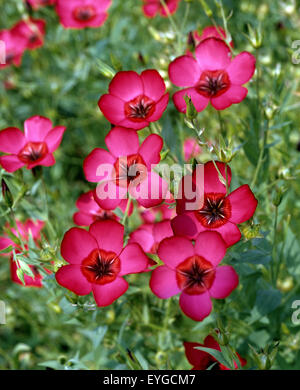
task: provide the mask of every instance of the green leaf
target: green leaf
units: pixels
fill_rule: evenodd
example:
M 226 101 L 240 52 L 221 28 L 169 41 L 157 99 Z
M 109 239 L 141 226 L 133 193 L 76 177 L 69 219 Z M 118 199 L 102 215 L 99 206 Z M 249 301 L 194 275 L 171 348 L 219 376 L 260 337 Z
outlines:
M 231 367 L 232 365 L 232 364 L 228 362 L 220 351 L 214 349 L 203 347 L 195 347 L 195 349 L 203 351 L 208 353 L 212 356 L 220 363 L 227 367 Z

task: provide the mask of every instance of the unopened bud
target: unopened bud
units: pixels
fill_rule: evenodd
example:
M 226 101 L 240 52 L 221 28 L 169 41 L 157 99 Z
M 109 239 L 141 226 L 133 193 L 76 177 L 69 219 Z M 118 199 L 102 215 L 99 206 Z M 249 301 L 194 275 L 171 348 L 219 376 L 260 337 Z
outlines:
M 187 119 L 192 120 L 196 118 L 198 113 L 193 103 L 191 98 L 185 94 L 184 99 L 186 103 L 186 115 Z
M 3 199 L 8 208 L 12 208 L 13 204 L 13 197 L 11 192 L 4 179 L 3 178 L 1 183 Z

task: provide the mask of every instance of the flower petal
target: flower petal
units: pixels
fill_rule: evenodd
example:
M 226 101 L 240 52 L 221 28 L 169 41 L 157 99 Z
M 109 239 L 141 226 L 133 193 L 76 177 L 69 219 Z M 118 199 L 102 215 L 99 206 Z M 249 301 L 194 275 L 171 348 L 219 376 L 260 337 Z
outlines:
M 140 245 L 145 252 L 150 253 L 155 243 L 154 240 L 152 232 L 152 225 L 151 227 L 151 231 L 142 227 L 138 229 L 131 233 L 130 238 L 128 243 L 131 244 L 136 243 L 140 244 Z
M 140 95 L 143 94 L 144 87 L 140 76 L 136 72 L 132 71 L 119 71 L 114 77 L 111 82 L 109 86 L 109 93 L 121 99 L 126 102 L 131 100 Z
M 171 222 L 168 220 L 160 222 L 154 224 L 153 230 L 153 234 L 155 242 L 156 244 L 160 243 L 163 239 L 174 236 L 173 235 L 173 230 L 172 232 Z
M 148 116 L 147 121 L 152 122 L 159 120 L 164 112 L 168 105 L 169 99 L 169 93 L 166 93 L 157 103 L 156 101 L 155 108 L 153 113 L 149 118 Z
M 200 78 L 201 73 L 198 62 L 191 56 L 184 55 L 177 58 L 170 64 L 168 69 L 169 77 L 172 83 L 179 87 L 188 87 L 195 86 L 198 82 Z
M 167 266 L 159 266 L 152 272 L 150 282 L 150 287 L 152 292 L 157 296 L 162 299 L 166 299 L 178 294 L 181 291 L 177 284 L 176 275 L 175 271 L 171 269 Z
M 0 165 L 8 172 L 14 172 L 19 169 L 23 167 L 25 165 L 24 163 L 20 161 L 18 157 L 14 155 L 9 155 L 5 156 L 0 156 Z
M 148 169 L 149 170 L 151 169 L 151 165 L 155 165 L 159 163 L 160 161 L 160 153 L 162 149 L 163 145 L 163 141 L 162 137 L 156 134 L 150 134 L 144 141 L 140 147 L 139 151 L 138 152 L 142 157 L 145 162 Z
M 148 265 L 149 259 L 144 252 L 141 247 L 138 243 L 133 243 L 127 245 L 119 256 L 121 262 L 121 266 L 120 275 L 126 275 L 128 274 L 144 272 Z
M 47 135 L 50 131 L 52 128 L 52 121 L 47 118 L 40 116 L 33 116 L 25 121 L 24 124 L 24 131 L 27 141 L 36 142 L 40 142 L 44 141 Z
M 148 97 L 155 101 L 158 101 L 164 95 L 166 88 L 165 83 L 163 79 L 160 74 L 156 70 L 150 69 L 151 70 L 146 70 L 141 73 L 141 79 L 143 84 L 144 94 Z
M 87 181 L 94 182 L 99 182 L 106 178 L 106 177 L 111 175 L 112 170 L 114 169 L 113 164 L 115 163 L 115 159 L 109 152 L 105 150 L 100 148 L 96 148 L 86 157 L 83 163 L 83 168 Z
M 98 306 L 101 307 L 109 306 L 111 304 L 122 295 L 126 292 L 129 286 L 128 285 L 127 281 L 120 277 L 117 277 L 113 282 L 102 285 L 93 284 L 92 289 L 95 300 Z
M 195 52 L 196 58 L 198 63 L 202 70 L 217 70 L 226 69 L 230 65 L 231 59 L 231 53 L 229 48 L 223 40 L 216 38 L 212 37 L 204 40 L 196 47 Z
M 53 128 L 47 135 L 45 139 L 49 152 L 54 152 L 59 146 L 62 140 L 63 135 L 65 130 L 66 130 L 66 127 L 60 126 L 56 126 L 58 127 Z
M 97 242 L 91 234 L 85 230 L 75 227 L 66 232 L 63 239 L 61 246 L 61 254 L 64 259 L 68 262 L 72 264 L 81 264 L 84 259 L 95 249 L 98 248 Z
M 92 224 L 89 229 L 89 233 L 94 237 L 98 244 L 99 248 L 107 251 L 111 251 L 119 255 L 123 248 L 124 226 L 117 222 L 112 220 L 104 220 L 102 221 L 97 221 Z
M 239 282 L 239 278 L 236 272 L 233 267 L 226 265 L 220 266 L 216 268 L 215 278 L 213 284 L 209 290 L 209 294 L 216 299 L 224 299 L 238 286 Z
M 182 237 L 178 237 L 174 237 L 166 238 L 160 244 L 157 252 L 160 259 L 170 268 L 174 269 L 181 263 L 188 258 L 194 255 L 195 251 L 192 243 L 186 238 Z
M 124 200 L 127 200 L 127 187 L 121 187 L 116 185 L 114 179 L 110 179 L 112 180 L 104 181 L 97 185 L 94 195 L 95 200 L 102 209 L 107 210 L 113 210 L 117 208 Z
M 226 70 L 229 76 L 231 83 L 234 84 L 241 85 L 246 83 L 250 80 L 253 75 L 255 71 L 256 58 L 248 52 L 242 52 L 236 56 Z
M 92 286 L 81 272 L 81 267 L 78 265 L 64 265 L 56 272 L 55 277 L 58 283 L 62 286 L 70 290 L 76 294 L 81 296 L 89 294 L 92 290 Z
M 185 315 L 186 315 L 195 321 L 201 321 L 209 315 L 212 309 L 212 303 L 208 292 L 204 292 L 203 294 L 195 295 L 189 295 L 183 292 L 180 297 L 179 302 L 181 308 Z
M 103 94 L 99 100 L 98 105 L 103 114 L 108 121 L 116 125 L 118 125 L 122 126 L 121 122 L 125 119 L 125 113 L 124 108 L 125 102 L 121 99 L 113 95 L 109 94 Z M 131 127 L 129 126 L 123 126 L 126 127 Z
M 241 232 L 235 224 L 231 222 L 227 222 L 227 223 L 220 227 L 215 229 L 214 230 L 220 233 L 227 246 L 230 246 L 236 243 L 240 240 L 241 236 Z
M 222 237 L 219 233 L 212 231 L 206 231 L 199 233 L 195 243 L 195 253 L 198 255 L 203 257 L 210 262 L 215 266 L 217 266 L 223 258 L 225 256 L 227 247 Z
M 22 149 L 25 144 L 25 138 L 23 132 L 21 131 L 17 128 L 8 128 L 1 131 L 0 132 L 0 151 L 4 153 L 8 153 L 17 154 Z
M 180 215 L 176 216 L 171 222 L 172 229 L 175 235 L 180 236 L 186 237 L 190 239 L 192 239 L 196 238 L 197 234 L 199 233 L 199 229 L 200 225 L 194 216 L 194 212 L 189 212 L 191 213 L 187 213 Z
M 230 202 L 231 206 L 231 215 L 229 219 L 231 222 L 238 223 L 242 223 L 250 219 L 253 215 L 256 209 L 258 202 L 250 188 L 249 185 L 243 185 L 238 188 L 230 194 L 227 198 Z
M 247 88 L 239 86 L 231 85 L 229 89 L 223 94 L 217 97 L 211 98 L 211 103 L 214 108 L 218 110 L 223 110 L 227 108 L 233 104 L 237 104 L 239 103 L 246 98 L 248 92 Z
M 115 127 L 105 136 L 105 142 L 111 154 L 117 158 L 119 157 L 131 155 L 137 153 L 139 148 L 139 139 L 137 134 L 135 130 L 130 129 L 121 127 Z
M 221 193 L 226 194 L 226 186 L 221 182 L 219 178 L 219 174 L 213 162 L 209 160 L 204 166 L 204 189 L 205 193 L 215 192 L 216 193 Z M 229 166 L 224 163 L 216 162 L 216 165 L 224 180 L 228 182 L 228 187 L 230 186 L 231 180 L 231 170 Z

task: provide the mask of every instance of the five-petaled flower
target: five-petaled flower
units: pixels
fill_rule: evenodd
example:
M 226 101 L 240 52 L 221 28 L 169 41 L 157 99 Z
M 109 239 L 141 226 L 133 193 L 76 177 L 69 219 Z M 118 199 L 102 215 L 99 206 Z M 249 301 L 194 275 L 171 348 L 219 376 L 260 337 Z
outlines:
M 61 24 L 66 28 L 72 28 L 79 29 L 83 28 L 88 27 L 96 28 L 101 26 L 106 20 L 108 16 L 107 10 L 111 6 L 112 0 L 57 0 L 56 6 L 56 10 L 60 18 Z
M 24 0 L 35 10 L 39 9 L 39 8 L 44 6 L 53 5 L 55 4 L 57 0 Z
M 160 16 L 166 17 L 170 14 L 174 14 L 176 11 L 181 0 L 165 0 L 165 7 L 161 0 L 143 0 L 144 4 L 143 7 L 143 11 L 146 16 L 150 18 L 151 18 L 155 17 L 158 13 Z
M 125 293 L 128 288 L 128 282 L 122 277 L 125 275 L 135 273 L 145 272 L 148 265 L 148 258 L 138 244 L 129 244 L 123 247 L 124 226 L 117 222 L 110 220 L 93 222 L 88 231 L 80 228 L 71 228 L 64 236 L 61 246 L 61 252 L 62 256 L 69 264 L 61 267 L 57 272 L 55 276 L 58 283 L 78 295 L 82 296 L 93 292 L 94 297 L 98 306 L 108 306 Z
M 32 50 L 42 46 L 44 42 L 45 29 L 46 23 L 43 19 L 30 19 L 24 20 L 18 22 L 11 30 L 14 35 L 22 37 L 26 40 L 26 49 Z
M 164 81 L 160 75 L 156 70 L 145 70 L 140 75 L 133 71 L 124 71 L 118 72 L 112 80 L 109 86 L 109 93 L 101 96 L 98 105 L 103 114 L 112 124 L 137 130 L 147 127 L 152 122 L 159 120 L 168 104 L 169 94 L 165 93 L 166 89 Z
M 24 133 L 17 128 L 8 128 L 0 131 L 0 152 L 6 153 L 8 155 L 0 156 L 0 164 L 7 172 L 13 172 L 20 168 L 26 166 L 27 169 L 31 169 L 39 165 L 46 166 L 51 166 L 55 164 L 55 160 L 52 153 L 59 147 L 66 127 L 58 126 L 53 128 L 52 123 L 49 119 L 39 116 L 35 116 L 26 120 L 24 124 Z
M 99 148 L 94 149 L 84 161 L 83 165 L 86 179 L 91 182 L 95 182 L 99 183 L 94 195 L 96 201 L 104 210 L 112 210 L 119 206 L 122 200 L 127 198 L 128 193 L 141 205 L 145 207 L 152 207 L 161 203 L 167 195 L 168 190 L 168 186 L 167 182 L 151 169 L 160 162 L 160 152 L 163 145 L 163 141 L 161 137 L 155 134 L 149 135 L 140 146 L 139 139 L 136 130 L 118 127 L 114 127 L 105 138 L 105 142 L 109 151 Z
M 213 230 L 219 232 L 228 246 L 232 245 L 239 241 L 241 237 L 240 231 L 237 225 L 250 219 L 253 215 L 256 209 L 258 203 L 254 195 L 248 185 L 243 185 L 227 195 L 225 183 L 227 178 L 228 189 L 231 181 L 231 171 L 229 166 L 223 163 L 216 162 L 217 167 L 223 178 L 224 183 L 220 182 L 219 174 L 213 162 L 209 161 L 204 166 L 204 193 L 201 200 L 199 209 L 196 204 L 195 210 L 189 210 L 188 205 L 192 200 L 192 191 L 196 192 L 199 185 L 199 179 L 196 175 L 196 169 L 193 173 L 192 180 L 194 187 L 190 188 L 184 188 L 185 178 L 181 182 L 180 186 L 182 190 L 182 199 L 177 200 L 177 215 L 172 221 L 172 227 L 175 234 L 185 236 L 191 238 L 195 238 L 199 232 L 207 230 Z
M 196 349 L 196 347 L 203 347 L 216 350 L 221 351 L 220 345 L 217 342 L 210 334 L 205 339 L 203 344 L 192 342 L 184 342 L 185 352 L 187 358 L 189 362 L 193 367 L 192 370 L 204 370 L 208 369 L 217 370 L 230 370 L 230 368 L 222 364 L 212 355 L 207 352 Z M 248 362 L 237 353 L 236 354 L 240 362 L 241 367 L 245 366 Z M 235 369 L 239 368 L 235 360 L 234 363 Z
M 195 58 L 189 55 L 184 55 L 177 58 L 169 65 L 169 76 L 171 81 L 177 86 L 185 88 L 177 92 L 173 95 L 173 101 L 177 109 L 181 112 L 186 112 L 186 104 L 184 97 L 189 96 L 198 112 L 204 110 L 210 101 L 215 110 L 223 110 L 234 104 L 240 103 L 246 97 L 248 92 L 247 88 L 241 86 L 250 80 L 254 73 L 256 60 L 254 56 L 248 52 L 243 52 L 238 55 L 232 60 L 230 49 L 223 40 L 216 38 L 207 38 L 198 45 L 195 50 Z
M 156 268 L 151 275 L 150 286 L 153 293 L 162 299 L 166 299 L 181 293 L 179 303 L 182 310 L 186 315 L 196 321 L 201 321 L 210 314 L 212 307 L 211 298 L 220 299 L 226 298 L 238 285 L 238 276 L 232 266 L 225 265 L 218 266 L 225 255 L 226 251 L 226 245 L 219 233 L 215 232 L 206 231 L 199 234 L 196 239 L 194 247 L 191 241 L 184 237 L 176 236 L 164 239 L 160 244 L 157 252 L 159 257 L 165 264 Z
M 13 65 L 20 66 L 22 61 L 22 57 L 26 49 L 27 45 L 27 39 L 23 35 L 17 34 L 11 30 L 0 30 L 0 44 L 1 42 L 0 51 L 0 69 Z
M 74 214 L 73 219 L 75 224 L 81 226 L 90 226 L 93 222 L 101 220 L 114 220 L 119 221 L 120 219 L 115 213 L 109 210 L 105 210 L 100 207 L 94 198 L 94 191 L 89 191 L 81 195 L 76 202 L 76 207 L 80 210 Z M 123 213 L 125 212 L 127 205 L 128 200 L 123 199 L 119 206 Z M 133 211 L 133 205 L 131 202 L 130 208 L 128 213 L 129 217 Z
M 37 246 L 40 239 L 40 232 L 44 226 L 44 222 L 40 220 L 34 221 L 28 219 L 24 224 L 17 220 L 16 225 L 17 229 L 8 225 L 6 227 L 16 239 L 21 239 L 26 250 L 28 249 L 27 243 L 29 239 L 29 235 L 30 233 Z M 42 287 L 42 282 L 43 276 L 39 272 L 35 266 L 29 265 L 34 277 L 30 276 L 25 273 L 23 274 L 24 278 L 24 282 L 26 287 Z M 0 237 L 0 250 L 3 250 L 11 246 L 16 253 L 22 253 L 22 247 L 14 242 L 6 233 L 4 236 Z M 18 265 L 16 263 L 13 258 L 13 253 L 12 251 L 8 254 L 10 257 L 10 267 L 11 277 L 12 281 L 18 284 L 23 285 L 17 274 Z M 44 271 L 49 272 L 48 269 Z M 3 253 L 5 255 L 8 253 Z

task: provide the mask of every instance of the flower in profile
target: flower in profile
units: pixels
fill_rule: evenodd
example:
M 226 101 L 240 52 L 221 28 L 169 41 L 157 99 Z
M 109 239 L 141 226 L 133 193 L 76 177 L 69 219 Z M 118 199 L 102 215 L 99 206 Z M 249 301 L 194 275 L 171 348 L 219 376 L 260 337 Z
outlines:
M 69 264 L 61 267 L 57 272 L 55 276 L 58 283 L 78 295 L 86 295 L 92 292 L 98 306 L 107 306 L 111 304 L 128 290 L 128 282 L 122 277 L 128 274 L 145 272 L 148 265 L 148 258 L 138 244 L 129 244 L 123 247 L 124 228 L 119 222 L 109 220 L 95 222 L 90 226 L 89 231 L 79 228 L 72 228 L 65 234 L 61 246 L 61 252 L 62 256 Z
M 31 169 L 39 165 L 46 166 L 51 166 L 55 164 L 55 160 L 52 153 L 59 147 L 66 127 L 58 126 L 53 128 L 52 123 L 49 119 L 39 116 L 35 116 L 26 120 L 24 124 L 24 133 L 17 128 L 8 128 L 0 131 L 0 152 L 7 154 L 0 157 L 0 164 L 7 172 L 13 172 L 25 166 L 27 169 Z
M 130 234 L 130 238 L 128 242 L 131 243 L 138 243 L 146 253 L 156 254 L 159 245 L 162 240 L 169 237 L 173 237 L 173 233 L 170 221 L 168 220 L 163 221 L 151 224 L 144 224 Z
M 45 30 L 46 22 L 42 19 L 30 19 L 28 20 L 23 20 L 17 23 L 11 30 L 13 34 L 18 35 L 22 37 L 26 40 L 26 49 L 32 50 L 42 46 L 44 42 Z
M 107 10 L 112 5 L 112 0 L 57 0 L 56 5 L 56 10 L 59 16 L 61 24 L 66 28 L 71 28 L 80 29 L 88 27 L 96 28 L 102 26 L 106 20 L 108 16 Z
M 35 10 L 39 9 L 41 7 L 51 5 L 57 4 L 56 3 L 57 0 L 25 0 L 27 4 L 33 8 Z
M 248 90 L 242 85 L 249 81 L 255 72 L 255 64 L 256 60 L 254 56 L 248 52 L 244 51 L 231 60 L 231 50 L 222 39 L 216 38 L 206 38 L 195 49 L 195 58 L 190 55 L 184 55 L 177 58 L 169 65 L 169 76 L 172 83 L 179 87 L 185 87 L 173 95 L 173 101 L 177 109 L 181 112 L 186 112 L 186 104 L 184 97 L 189 96 L 198 112 L 204 110 L 210 102 L 216 110 L 223 110 L 234 104 L 240 103 L 247 96 Z
M 119 127 L 114 127 L 105 138 L 105 142 L 109 151 L 99 148 L 94 149 L 87 157 L 84 161 L 83 166 L 86 178 L 89 182 L 95 182 L 99 183 L 94 195 L 96 201 L 104 210 L 113 210 L 120 205 L 123 199 L 127 199 L 128 194 L 141 205 L 148 208 L 159 205 L 166 198 L 168 191 L 168 184 L 155 172 L 151 169 L 160 162 L 160 153 L 163 145 L 163 141 L 161 137 L 155 134 L 148 136 L 140 146 L 139 139 L 136 130 Z
M 142 9 L 146 17 L 152 18 L 156 16 L 158 14 L 163 17 L 167 17 L 169 13 L 170 14 L 174 14 L 176 11 L 181 0 L 165 0 L 165 2 L 166 8 L 161 1 L 162 0 L 143 0 L 144 4 Z
M 191 138 L 187 138 L 184 142 L 183 149 L 184 147 L 184 157 L 185 161 L 188 161 L 192 159 L 193 158 L 195 158 L 201 154 L 202 150 L 199 145 L 196 139 L 189 137 Z
M 228 247 L 239 241 L 241 237 L 240 231 L 237 225 L 249 220 L 253 215 L 257 206 L 257 200 L 248 185 L 243 185 L 227 195 L 225 182 L 227 177 L 228 189 L 231 181 L 231 172 L 230 167 L 224 163 L 216 162 L 218 169 L 222 176 L 223 184 L 220 180 L 218 172 L 211 160 L 204 165 L 204 188 L 199 189 L 199 191 L 203 190 L 202 202 L 199 202 L 199 208 L 196 204 L 195 210 L 190 210 L 188 204 L 194 200 L 190 191 L 195 191 L 202 184 L 197 177 L 195 169 L 191 178 L 194 187 L 189 189 L 184 187 L 186 176 L 182 181 L 180 185 L 182 198 L 177 200 L 177 206 L 176 210 L 178 215 L 172 221 L 172 227 L 175 234 L 185 236 L 191 239 L 196 237 L 198 233 L 207 230 L 216 231 L 220 233 Z
M 20 238 L 21 239 L 26 250 L 28 250 L 28 243 L 30 233 L 37 246 L 40 239 L 40 232 L 44 226 L 44 222 L 40 220 L 34 221 L 29 219 L 24 223 L 19 222 L 21 221 L 16 221 L 17 229 L 8 225 L 5 226 L 16 239 Z M 34 276 L 34 277 L 28 275 L 24 272 L 24 282 L 26 287 L 42 287 L 42 281 L 43 277 L 35 266 L 29 265 L 29 267 Z M 9 235 L 5 234 L 0 238 L 0 251 L 10 247 L 11 246 L 16 253 L 22 253 L 22 247 L 11 239 Z M 9 253 L 3 253 L 10 256 L 10 265 L 11 277 L 12 281 L 16 283 L 24 286 L 22 282 L 19 278 L 17 274 L 18 266 L 14 260 L 13 255 L 13 250 Z M 48 270 L 45 271 L 49 272 Z
M 166 89 L 164 81 L 160 75 L 156 70 L 145 70 L 140 75 L 133 71 L 122 71 L 117 73 L 112 80 L 109 86 L 109 93 L 102 95 L 98 103 L 99 107 L 103 114 L 112 124 L 137 130 L 147 127 L 152 122 L 159 120 L 168 105 L 169 94 L 165 93 Z
M 90 226 L 94 222 L 100 220 L 114 220 L 119 221 L 120 219 L 116 214 L 109 210 L 105 210 L 100 207 L 94 198 L 94 191 L 89 191 L 81 195 L 76 202 L 76 207 L 80 210 L 74 214 L 73 219 L 75 224 L 81 226 Z M 123 213 L 125 212 L 127 205 L 128 200 L 122 200 L 119 206 Z M 133 206 L 131 202 L 130 209 L 127 215 L 131 215 L 133 211 Z
M 0 47 L 0 69 L 13 65 L 20 66 L 22 61 L 22 57 L 26 49 L 27 44 L 27 40 L 21 35 L 16 33 L 12 30 L 0 30 L 0 43 L 2 44 Z
M 199 234 L 195 241 L 195 247 L 188 238 L 177 236 L 164 239 L 160 244 L 158 248 L 158 256 L 165 264 L 158 267 L 152 272 L 150 283 L 150 288 L 155 295 L 162 299 L 166 299 L 180 293 L 179 303 L 181 308 L 185 315 L 196 321 L 201 321 L 210 314 L 212 307 L 211 298 L 220 299 L 226 298 L 238 285 L 238 276 L 233 268 L 227 265 L 219 266 L 219 264 L 225 255 L 226 251 L 226 245 L 219 233 L 207 231 Z
M 216 350 L 221 351 L 220 345 L 217 342 L 210 334 L 205 339 L 203 344 L 192 342 L 184 342 L 185 353 L 189 363 L 193 366 L 192 370 L 204 370 L 208 369 L 217 370 L 230 370 L 230 368 L 222 364 L 215 358 L 210 354 L 206 352 L 196 349 L 196 347 L 203 347 Z M 236 353 L 242 367 L 246 365 L 247 361 L 243 358 L 237 353 Z M 235 369 L 238 369 L 238 366 L 235 360 L 234 362 Z

